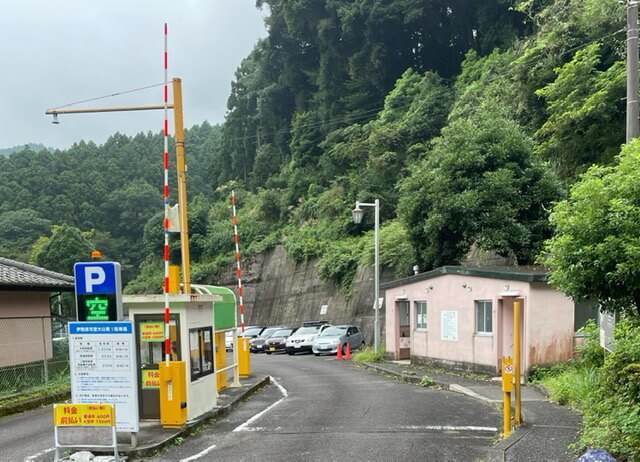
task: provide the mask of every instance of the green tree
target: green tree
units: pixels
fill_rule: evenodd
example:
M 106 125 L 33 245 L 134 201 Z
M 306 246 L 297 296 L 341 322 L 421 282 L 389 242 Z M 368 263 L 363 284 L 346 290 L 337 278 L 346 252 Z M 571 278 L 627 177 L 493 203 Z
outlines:
M 545 166 L 536 162 L 532 155 L 532 142 L 515 122 L 506 117 L 498 105 L 486 100 L 484 108 L 469 118 L 456 120 L 443 130 L 442 136 L 434 141 L 433 147 L 415 167 L 411 175 L 402 183 L 399 213 L 409 232 L 421 266 L 428 269 L 436 266 L 459 263 L 474 243 L 481 248 L 516 257 L 521 264 L 533 261 L 549 231 L 545 208 L 559 197 L 559 186 Z
M 640 269 L 637 264 L 640 253 L 640 239 L 638 232 L 640 220 L 640 141 L 636 140 L 622 149 L 617 165 L 608 167 L 594 166 L 572 187 L 568 199 L 559 203 L 554 208 L 550 219 L 556 234 L 546 243 L 541 261 L 551 269 L 550 282 L 569 295 L 577 299 L 588 298 L 597 300 L 602 308 L 611 311 L 630 311 L 640 316 Z
M 537 151 L 545 158 L 552 162 L 563 177 L 573 179 L 594 163 L 604 164 L 612 161 L 625 137 L 625 104 L 626 74 L 624 62 L 618 61 L 605 70 L 600 70 L 601 62 L 601 44 L 595 43 L 578 52 L 571 61 L 560 68 L 556 69 L 557 75 L 555 80 L 535 93 L 546 101 L 548 118 L 535 135 L 540 141 Z
M 36 264 L 50 270 L 66 274 L 72 274 L 74 262 L 82 261 L 86 261 L 90 260 L 90 254 L 93 249 L 92 243 L 87 240 L 79 229 L 68 225 L 61 225 L 52 227 L 52 234 L 48 240 L 41 242 L 42 246 L 38 246 L 39 250 L 33 257 Z
M 14 211 L 8 211 L 0 214 L 0 255 L 10 258 L 26 261 L 29 256 L 31 247 L 38 237 L 49 232 L 51 225 L 50 221 L 42 218 L 39 213 L 31 209 L 21 209 Z

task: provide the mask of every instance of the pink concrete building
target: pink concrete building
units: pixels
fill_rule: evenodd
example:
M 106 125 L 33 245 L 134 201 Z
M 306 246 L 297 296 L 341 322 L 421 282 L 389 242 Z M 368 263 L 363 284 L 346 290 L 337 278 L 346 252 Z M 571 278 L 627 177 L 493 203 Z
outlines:
M 395 359 L 410 359 L 414 362 L 432 362 L 468 369 L 496 373 L 500 371 L 501 358 L 513 354 L 513 301 L 518 298 L 523 301 L 522 349 L 523 371 L 527 371 L 533 365 L 551 364 L 570 359 L 573 354 L 574 323 L 575 309 L 573 300 L 546 284 L 546 272 L 538 267 L 476 267 L 446 266 L 382 285 L 385 295 L 386 351 Z

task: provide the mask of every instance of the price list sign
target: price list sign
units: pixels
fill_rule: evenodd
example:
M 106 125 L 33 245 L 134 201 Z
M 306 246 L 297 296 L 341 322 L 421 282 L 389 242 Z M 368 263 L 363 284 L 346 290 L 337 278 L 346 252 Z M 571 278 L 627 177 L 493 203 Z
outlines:
M 116 429 L 121 432 L 137 432 L 139 427 L 136 373 L 135 344 L 132 321 L 119 321 L 115 322 L 69 322 L 69 344 L 72 403 L 109 403 L 115 405 Z

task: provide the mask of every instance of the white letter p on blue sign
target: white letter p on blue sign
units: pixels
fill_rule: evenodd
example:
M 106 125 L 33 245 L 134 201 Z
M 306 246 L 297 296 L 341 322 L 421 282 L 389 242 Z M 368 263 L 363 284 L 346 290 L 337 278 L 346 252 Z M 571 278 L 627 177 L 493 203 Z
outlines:
M 104 283 L 106 279 L 106 275 L 104 269 L 100 267 L 88 266 L 84 268 L 85 272 L 85 289 L 86 293 L 93 293 L 93 286 L 98 286 Z

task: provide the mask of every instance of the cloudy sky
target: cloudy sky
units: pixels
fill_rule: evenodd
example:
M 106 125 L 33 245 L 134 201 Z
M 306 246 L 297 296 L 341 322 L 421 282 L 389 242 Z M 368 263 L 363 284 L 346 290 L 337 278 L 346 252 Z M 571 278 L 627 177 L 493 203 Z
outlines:
M 104 142 L 109 135 L 117 131 L 128 134 L 161 128 L 162 112 L 148 112 L 72 115 L 61 117 L 61 125 L 51 125 L 51 118 L 44 115 L 46 109 L 85 99 L 162 82 L 163 22 L 169 23 L 169 75 L 183 78 L 183 91 L 186 127 L 207 120 L 214 123 L 223 120 L 234 71 L 259 38 L 266 35 L 263 18 L 266 13 L 255 9 L 255 0 L 173 0 L 19 0 L 4 3 L 0 18 L 0 56 L 2 60 L 0 76 L 1 105 L 0 114 L 0 148 L 34 142 L 62 149 L 81 139 Z M 158 87 L 141 92 L 84 104 L 96 106 L 161 103 L 162 89 Z

